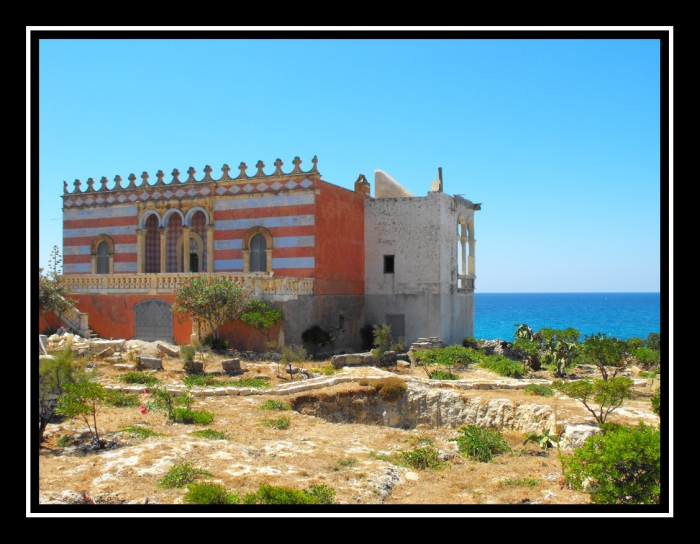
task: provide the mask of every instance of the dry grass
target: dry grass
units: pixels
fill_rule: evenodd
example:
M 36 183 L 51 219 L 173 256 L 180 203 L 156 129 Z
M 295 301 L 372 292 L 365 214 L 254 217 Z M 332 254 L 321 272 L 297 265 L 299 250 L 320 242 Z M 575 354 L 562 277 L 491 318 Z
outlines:
M 76 446 L 60 447 L 56 441 L 63 436 L 72 436 L 76 443 L 87 443 L 87 430 L 82 420 L 69 420 L 48 426 L 48 443 L 39 450 L 39 481 L 41 501 L 60 498 L 63 491 L 85 492 L 98 503 L 142 503 L 147 497 L 150 503 L 182 504 L 184 489 L 162 489 L 156 485 L 174 463 L 186 460 L 214 475 L 213 481 L 241 494 L 256 490 L 261 483 L 304 488 L 311 484 L 327 484 L 336 490 L 338 503 L 349 504 L 584 504 L 589 496 L 562 486 L 561 467 L 555 450 L 543 452 L 533 445 L 524 446 L 522 433 L 503 433 L 514 453 L 502 455 L 488 465 L 462 459 L 450 438 L 457 436 L 457 430 L 425 428 L 406 430 L 385 427 L 361 418 L 361 411 L 353 423 L 330 423 L 314 415 L 313 404 L 332 403 L 340 396 L 377 396 L 376 387 L 347 383 L 289 397 L 265 395 L 196 397 L 193 409 L 213 411 L 216 419 L 208 426 L 170 424 L 161 413 L 141 414 L 139 408 L 104 408 L 97 417 L 101 431 L 119 444 L 114 449 L 81 452 Z M 414 472 L 372 455 L 410 449 L 411 439 L 419 434 L 430 439 L 447 458 L 447 470 Z M 586 414 L 576 402 L 523 395 L 522 391 L 478 391 L 468 393 L 485 401 L 491 398 L 509 398 L 514 402 L 556 404 L 560 420 L 586 420 Z M 214 356 L 207 369 L 223 380 L 267 375 L 271 385 L 288 382 L 288 376 L 277 376 L 277 364 L 241 362 L 245 374 L 229 378 L 220 372 L 220 357 Z M 166 383 L 179 383 L 186 374 L 179 359 L 163 358 L 164 370 L 155 374 Z M 293 410 L 272 414 L 258 408 L 269 399 L 285 400 L 295 406 L 307 405 L 301 413 Z M 117 383 L 118 375 L 127 371 L 105 361 L 96 362 L 101 383 Z M 144 425 L 164 435 L 140 439 L 117 430 L 122 425 Z M 290 417 L 289 429 L 281 430 L 260 425 L 263 419 L 280 415 Z M 208 440 L 192 436 L 189 432 L 206 428 L 227 433 L 227 440 Z M 642 398 L 628 403 L 630 409 L 648 409 L 649 399 Z M 461 373 L 466 377 L 497 378 L 483 371 L 467 370 Z M 377 375 L 377 371 L 361 367 L 350 371 L 358 376 Z M 422 369 L 407 369 L 398 373 L 421 375 Z M 616 420 L 634 421 L 634 413 Z M 354 462 L 339 463 L 352 457 Z

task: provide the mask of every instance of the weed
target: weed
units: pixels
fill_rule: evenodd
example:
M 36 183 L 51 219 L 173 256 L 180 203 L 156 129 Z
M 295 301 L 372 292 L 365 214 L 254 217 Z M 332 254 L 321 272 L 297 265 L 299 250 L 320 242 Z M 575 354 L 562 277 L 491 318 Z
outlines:
M 639 373 L 639 377 L 642 378 L 648 379 L 649 378 L 654 378 L 659 374 L 656 372 L 652 372 L 640 371 Z
M 73 441 L 72 436 L 68 435 L 63 435 L 58 438 L 56 442 L 58 446 L 62 447 L 66 447 L 72 444 Z
M 286 411 L 291 410 L 291 406 L 288 404 L 282 401 L 270 399 L 260 406 L 260 410 L 273 410 Z
M 264 419 L 261 424 L 264 426 L 278 429 L 283 430 L 288 428 L 290 424 L 290 418 L 285 416 L 275 419 Z
M 194 467 L 192 463 L 188 462 L 182 462 L 171 467 L 168 472 L 158 483 L 158 487 L 165 488 L 180 488 L 193 482 L 194 482 L 197 477 L 213 477 L 213 475 L 201 469 Z
M 356 464 L 357 460 L 354 458 L 344 458 L 346 459 L 341 459 L 337 461 L 337 465 L 340 467 L 350 467 Z
M 128 372 L 123 374 L 118 377 L 118 381 L 122 383 L 133 384 L 139 384 L 151 386 L 154 386 L 160 383 L 160 381 L 154 374 L 145 372 Z
M 260 484 L 257 492 L 246 494 L 243 499 L 243 504 L 282 504 L 286 505 L 301 504 L 334 504 L 336 492 L 332 487 L 324 485 L 319 485 L 311 484 L 307 490 L 303 490 L 287 487 L 277 486 L 273 486 L 266 484 Z
M 376 450 L 372 450 L 368 452 L 368 455 L 372 458 L 383 461 L 391 461 L 391 459 L 390 455 L 389 455 L 375 451 Z
M 201 438 L 213 440 L 226 440 L 228 435 L 224 432 L 216 431 L 209 429 L 203 429 L 205 430 L 193 431 L 188 434 Z
M 452 373 L 449 371 L 437 370 L 433 370 L 435 371 L 430 372 L 430 379 L 439 380 L 457 380 L 460 378 L 459 375 Z
M 501 355 L 496 354 L 494 355 L 486 355 L 478 364 L 478 365 L 502 376 L 514 378 L 519 378 L 525 375 L 529 370 L 525 365 L 507 358 Z
M 183 378 L 183 383 L 189 387 L 198 386 L 202 387 L 205 386 L 227 386 L 231 382 L 218 380 L 214 377 L 210 375 L 204 374 L 189 374 Z
M 186 367 L 190 363 L 194 361 L 195 353 L 196 355 L 196 350 L 193 345 L 185 344 L 179 348 L 180 358 L 182 359 Z
M 165 436 L 162 434 L 156 432 L 149 428 L 132 425 L 119 426 L 119 430 L 126 433 L 135 435 L 139 438 L 147 438 L 153 436 Z
M 396 459 L 400 465 L 410 467 L 419 470 L 424 470 L 428 469 L 437 470 L 445 468 L 448 465 L 442 461 L 439 456 L 439 452 L 433 445 L 429 444 L 422 447 L 413 447 L 412 450 L 399 452 L 395 454 Z
M 535 487 L 540 484 L 540 480 L 538 479 L 527 477 L 523 477 L 525 478 L 515 480 L 508 478 L 501 480 L 500 485 L 519 486 L 531 487 Z
M 529 395 L 533 395 L 547 397 L 554 397 L 554 390 L 550 386 L 538 384 L 529 384 L 523 391 L 524 394 Z
M 113 392 L 113 393 L 105 404 L 108 406 L 117 407 L 131 407 L 139 405 L 140 403 L 139 397 L 137 395 L 133 395 L 125 394 L 121 392 Z
M 174 421 L 181 423 L 206 425 L 212 422 L 214 418 L 214 414 L 205 410 L 197 411 L 187 407 L 182 408 L 174 408 Z
M 495 456 L 505 452 L 511 452 L 512 450 L 505 440 L 502 434 L 493 430 L 487 429 L 483 429 L 477 426 L 472 425 L 460 428 L 462 435 L 448 440 L 457 443 L 460 453 L 472 460 L 484 462 L 490 462 Z
M 313 372 L 322 374 L 328 376 L 334 375 L 339 370 L 337 369 L 331 365 L 330 365 L 325 366 L 311 369 Z
M 227 383 L 228 386 L 238 387 L 261 388 L 265 388 L 271 386 L 266 380 L 258 378 L 247 378 L 245 379 L 241 379 L 228 382 Z
M 525 436 L 524 444 L 530 443 L 530 442 L 538 444 L 539 447 L 544 450 L 553 447 L 553 443 L 555 443 L 559 441 L 558 437 L 550 434 L 550 430 L 546 428 L 542 435 L 539 435 L 535 432 L 528 432 Z
M 183 500 L 188 504 L 203 504 L 207 505 L 216 504 L 238 504 L 240 501 L 238 494 L 234 492 L 230 493 L 220 484 L 200 482 L 196 482 L 189 485 Z

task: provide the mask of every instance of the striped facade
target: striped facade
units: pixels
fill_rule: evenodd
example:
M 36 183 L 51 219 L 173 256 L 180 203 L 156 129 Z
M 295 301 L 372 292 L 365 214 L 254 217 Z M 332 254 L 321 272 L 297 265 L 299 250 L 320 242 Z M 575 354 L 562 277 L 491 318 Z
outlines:
M 133 205 L 119 205 L 111 207 L 90 209 L 82 209 L 65 211 L 63 223 L 64 235 L 64 273 L 68 275 L 73 274 L 91 274 L 91 246 L 96 237 L 103 234 L 109 235 L 115 244 L 114 259 L 114 273 L 137 273 L 137 254 L 138 250 L 136 229 L 138 217 L 138 207 Z

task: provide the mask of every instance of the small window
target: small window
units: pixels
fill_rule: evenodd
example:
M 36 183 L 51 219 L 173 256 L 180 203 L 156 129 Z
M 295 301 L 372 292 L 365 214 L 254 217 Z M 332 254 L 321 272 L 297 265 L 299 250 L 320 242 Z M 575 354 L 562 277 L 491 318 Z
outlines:
M 387 274 L 393 274 L 394 272 L 394 255 L 384 255 L 384 273 Z
M 97 249 L 97 259 L 96 274 L 109 274 L 109 247 L 106 241 L 99 242 Z

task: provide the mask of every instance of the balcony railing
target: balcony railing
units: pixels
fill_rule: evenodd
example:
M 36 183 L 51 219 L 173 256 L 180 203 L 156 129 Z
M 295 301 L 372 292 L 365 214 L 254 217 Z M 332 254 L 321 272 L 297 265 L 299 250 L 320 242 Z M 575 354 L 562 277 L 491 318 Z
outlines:
M 150 274 L 80 275 L 71 275 L 63 276 L 64 281 L 69 285 L 70 293 L 83 294 L 172 294 L 182 281 L 192 274 L 186 273 L 166 273 Z M 240 285 L 248 289 L 252 295 L 267 298 L 283 297 L 287 299 L 295 299 L 300 296 L 313 294 L 313 279 L 307 278 L 285 277 L 275 277 L 268 273 L 215 273 L 210 276 L 230 276 Z

